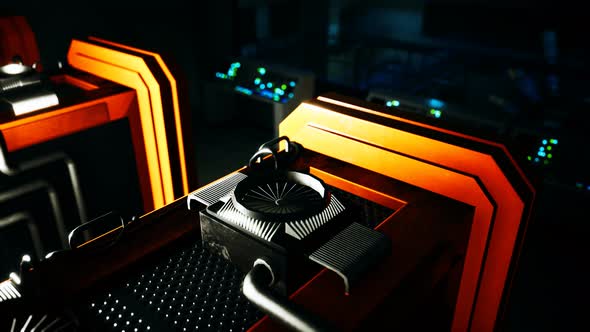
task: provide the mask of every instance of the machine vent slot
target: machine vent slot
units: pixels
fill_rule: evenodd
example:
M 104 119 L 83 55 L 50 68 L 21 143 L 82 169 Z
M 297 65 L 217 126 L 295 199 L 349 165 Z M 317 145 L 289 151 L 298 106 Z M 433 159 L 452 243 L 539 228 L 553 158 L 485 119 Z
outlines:
M 21 295 L 19 292 L 10 280 L 6 280 L 6 281 L 0 283 L 0 302 L 7 301 L 12 299 L 16 299 L 21 297 Z
M 236 185 L 248 176 L 239 172 L 237 172 L 229 176 L 218 181 L 212 183 L 195 191 L 188 196 L 188 204 L 190 210 L 190 204 L 191 200 L 196 200 L 208 206 L 209 206 L 220 200 L 223 197 L 229 194 L 234 189 Z
M 309 256 L 311 260 L 335 272 L 343 278 L 345 286 L 345 292 L 349 293 L 350 285 L 360 278 L 364 272 L 390 252 L 391 244 L 389 238 L 381 233 L 355 222 L 350 225 L 339 233 L 333 238 L 318 249 Z
M 276 234 L 283 222 L 259 220 L 248 216 L 238 211 L 231 200 L 228 200 L 218 212 L 219 216 L 224 220 L 270 242 L 275 234 Z M 330 202 L 327 207 L 318 214 L 305 219 L 285 222 L 285 232 L 289 235 L 299 240 L 303 239 L 342 212 L 345 208 L 336 197 L 332 195 Z
M 228 200 L 220 210 L 219 215 L 225 220 L 265 240 L 271 241 L 274 235 L 275 235 L 281 224 L 280 222 L 263 221 L 247 216 L 238 211 L 235 207 L 232 200 Z
M 303 239 L 342 212 L 345 208 L 333 194 L 329 205 L 319 214 L 306 219 L 289 222 L 286 223 L 286 228 L 285 230 L 287 234 L 301 240 Z

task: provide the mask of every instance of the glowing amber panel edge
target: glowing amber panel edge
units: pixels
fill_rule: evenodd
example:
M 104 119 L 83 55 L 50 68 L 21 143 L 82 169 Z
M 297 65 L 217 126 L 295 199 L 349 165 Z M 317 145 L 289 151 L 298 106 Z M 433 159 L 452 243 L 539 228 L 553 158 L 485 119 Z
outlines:
M 315 133 L 308 132 L 308 136 L 298 134 L 312 123 L 317 127 L 327 127 L 345 136 L 353 132 L 355 136 L 378 146 L 384 146 L 421 159 L 479 177 L 498 204 L 498 212 L 495 216 L 491 240 L 488 244 L 489 250 L 482 276 L 474 279 L 463 276 L 453 323 L 453 330 L 458 331 L 468 330 L 474 301 L 477 301 L 477 306 L 487 308 L 473 317 L 472 326 L 480 330 L 490 331 L 494 329 L 495 320 L 509 266 L 516 235 L 523 211 L 524 205 L 491 156 L 445 143 L 380 125 L 375 124 L 303 102 L 280 126 L 281 135 L 292 137 L 297 136 L 297 141 L 313 151 L 316 145 L 321 144 Z M 419 186 L 429 190 L 436 191 L 439 184 L 435 183 Z M 352 163 L 357 165 L 360 160 L 355 160 L 354 154 L 361 152 L 347 150 L 351 155 Z M 503 287 L 485 287 L 489 284 L 497 285 L 499 279 Z M 474 298 L 478 283 L 480 285 L 479 298 Z M 414 170 L 405 168 L 405 172 L 411 177 Z M 474 252 L 472 237 L 468 251 Z M 481 242 L 477 251 L 481 251 L 482 259 L 484 254 Z M 427 153 L 424 155 L 416 155 L 416 150 Z M 348 107 L 349 105 L 342 103 L 338 106 Z M 433 156 L 432 150 L 439 151 Z M 500 248 L 498 241 L 504 242 Z M 492 265 L 495 269 L 485 268 Z M 381 115 L 381 113 L 363 109 Z M 356 105 L 350 105 L 354 110 Z M 427 147 L 422 145 L 427 142 Z M 399 177 L 399 173 L 393 178 Z
M 154 208 L 159 208 L 170 202 L 174 201 L 171 172 L 162 112 L 162 103 L 158 84 L 143 60 L 139 57 L 86 42 L 73 39 L 68 52 L 68 62 L 75 68 L 135 89 L 137 93 L 142 132 L 147 160 L 147 166 L 150 176 L 150 184 L 152 192 Z
M 174 114 L 179 154 L 183 189 L 183 194 L 188 194 L 188 183 L 186 165 L 182 127 L 182 123 L 181 119 L 177 83 L 175 78 L 166 64 L 160 55 L 156 53 L 143 50 L 133 47 L 91 36 L 90 35 L 89 40 L 126 49 L 154 57 L 169 81 L 172 93 Z

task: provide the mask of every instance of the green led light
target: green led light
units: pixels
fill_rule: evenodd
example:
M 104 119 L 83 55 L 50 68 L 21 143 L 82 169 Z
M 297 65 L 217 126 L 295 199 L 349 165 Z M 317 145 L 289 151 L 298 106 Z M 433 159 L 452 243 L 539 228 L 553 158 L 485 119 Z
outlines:
M 558 144 L 558 140 L 556 139 L 550 139 L 550 143 L 556 145 Z
M 274 92 L 277 94 L 279 94 L 283 91 L 281 89 L 277 88 L 275 88 Z
M 434 115 L 436 112 L 436 110 L 434 109 L 430 109 L 430 114 Z
M 550 152 L 547 156 L 547 158 L 551 159 L 552 158 L 552 154 Z
M 580 189 L 583 187 L 583 184 L 578 182 L 577 184 L 576 182 L 576 187 Z
M 401 103 L 397 100 L 393 100 L 392 103 L 392 104 L 394 107 L 398 107 L 400 104 Z
M 281 87 L 282 90 L 286 90 L 287 87 L 286 84 L 282 84 Z
M 273 99 L 276 101 L 279 101 L 280 99 L 281 98 L 277 95 L 275 95 Z
M 545 159 L 544 162 L 545 165 L 548 165 L 549 164 L 549 160 Z
M 530 162 L 532 159 L 532 157 L 531 156 L 527 156 L 527 158 Z
M 550 151 L 552 150 L 552 146 L 547 146 L 547 150 Z
M 264 75 L 266 73 L 266 69 L 263 67 L 259 67 L 257 70 L 260 75 Z
M 261 81 L 261 79 L 257 77 L 256 79 L 255 77 L 254 83 L 255 85 L 259 85 Z

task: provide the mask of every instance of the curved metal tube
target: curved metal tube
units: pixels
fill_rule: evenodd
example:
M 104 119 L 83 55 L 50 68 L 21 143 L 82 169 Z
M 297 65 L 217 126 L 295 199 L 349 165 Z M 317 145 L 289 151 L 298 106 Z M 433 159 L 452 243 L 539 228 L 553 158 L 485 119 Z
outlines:
M 269 265 L 265 262 L 261 264 L 256 263 L 244 279 L 242 289 L 244 295 L 253 303 L 272 318 L 282 323 L 286 326 L 295 331 L 315 332 L 316 331 L 336 331 L 336 329 L 326 322 L 302 308 L 285 297 L 275 295 L 270 288 L 273 282 L 274 277 Z
M 87 219 L 85 206 L 81 191 L 81 187 L 79 181 L 75 164 L 68 155 L 62 152 L 53 153 L 48 155 L 23 162 L 15 167 L 12 166 L 7 159 L 7 153 L 4 140 L 0 133 L 0 173 L 9 176 L 13 176 L 25 171 L 40 167 L 40 166 L 63 160 L 66 166 L 71 183 L 73 192 L 77 207 L 78 212 L 80 219 L 80 223 L 83 224 Z
M 19 211 L 21 212 L 14 213 L 5 217 L 0 218 L 0 229 L 11 226 L 18 223 L 22 221 L 26 221 L 36 254 L 39 258 L 43 257 L 44 253 L 43 245 L 40 237 L 40 233 L 35 221 L 33 217 L 30 213 L 23 211 Z
M 16 197 L 24 195 L 38 190 L 45 189 L 47 192 L 56 224 L 63 247 L 67 248 L 67 240 L 65 234 L 66 231 L 58 196 L 54 188 L 45 181 L 35 181 L 4 192 L 0 192 L 0 203 L 3 203 Z

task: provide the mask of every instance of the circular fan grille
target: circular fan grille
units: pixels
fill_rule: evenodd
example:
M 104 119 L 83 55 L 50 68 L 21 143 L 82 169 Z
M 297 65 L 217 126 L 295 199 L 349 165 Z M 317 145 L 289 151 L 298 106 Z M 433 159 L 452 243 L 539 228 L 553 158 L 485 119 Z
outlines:
M 272 183 L 267 183 L 266 186 L 257 186 L 247 191 L 241 201 L 243 205 L 253 210 L 257 210 L 264 213 L 284 215 L 287 214 L 299 213 L 308 208 L 308 204 L 312 205 L 321 204 L 322 198 L 318 192 L 307 186 L 301 184 L 289 182 L 276 182 Z
M 283 178 L 274 178 L 262 180 L 258 179 L 247 179 L 241 182 L 236 188 L 232 197 L 237 208 L 243 213 L 251 217 L 266 221 L 291 221 L 310 216 L 319 212 L 327 206 L 329 196 L 320 181 L 314 177 L 302 173 L 290 172 Z

